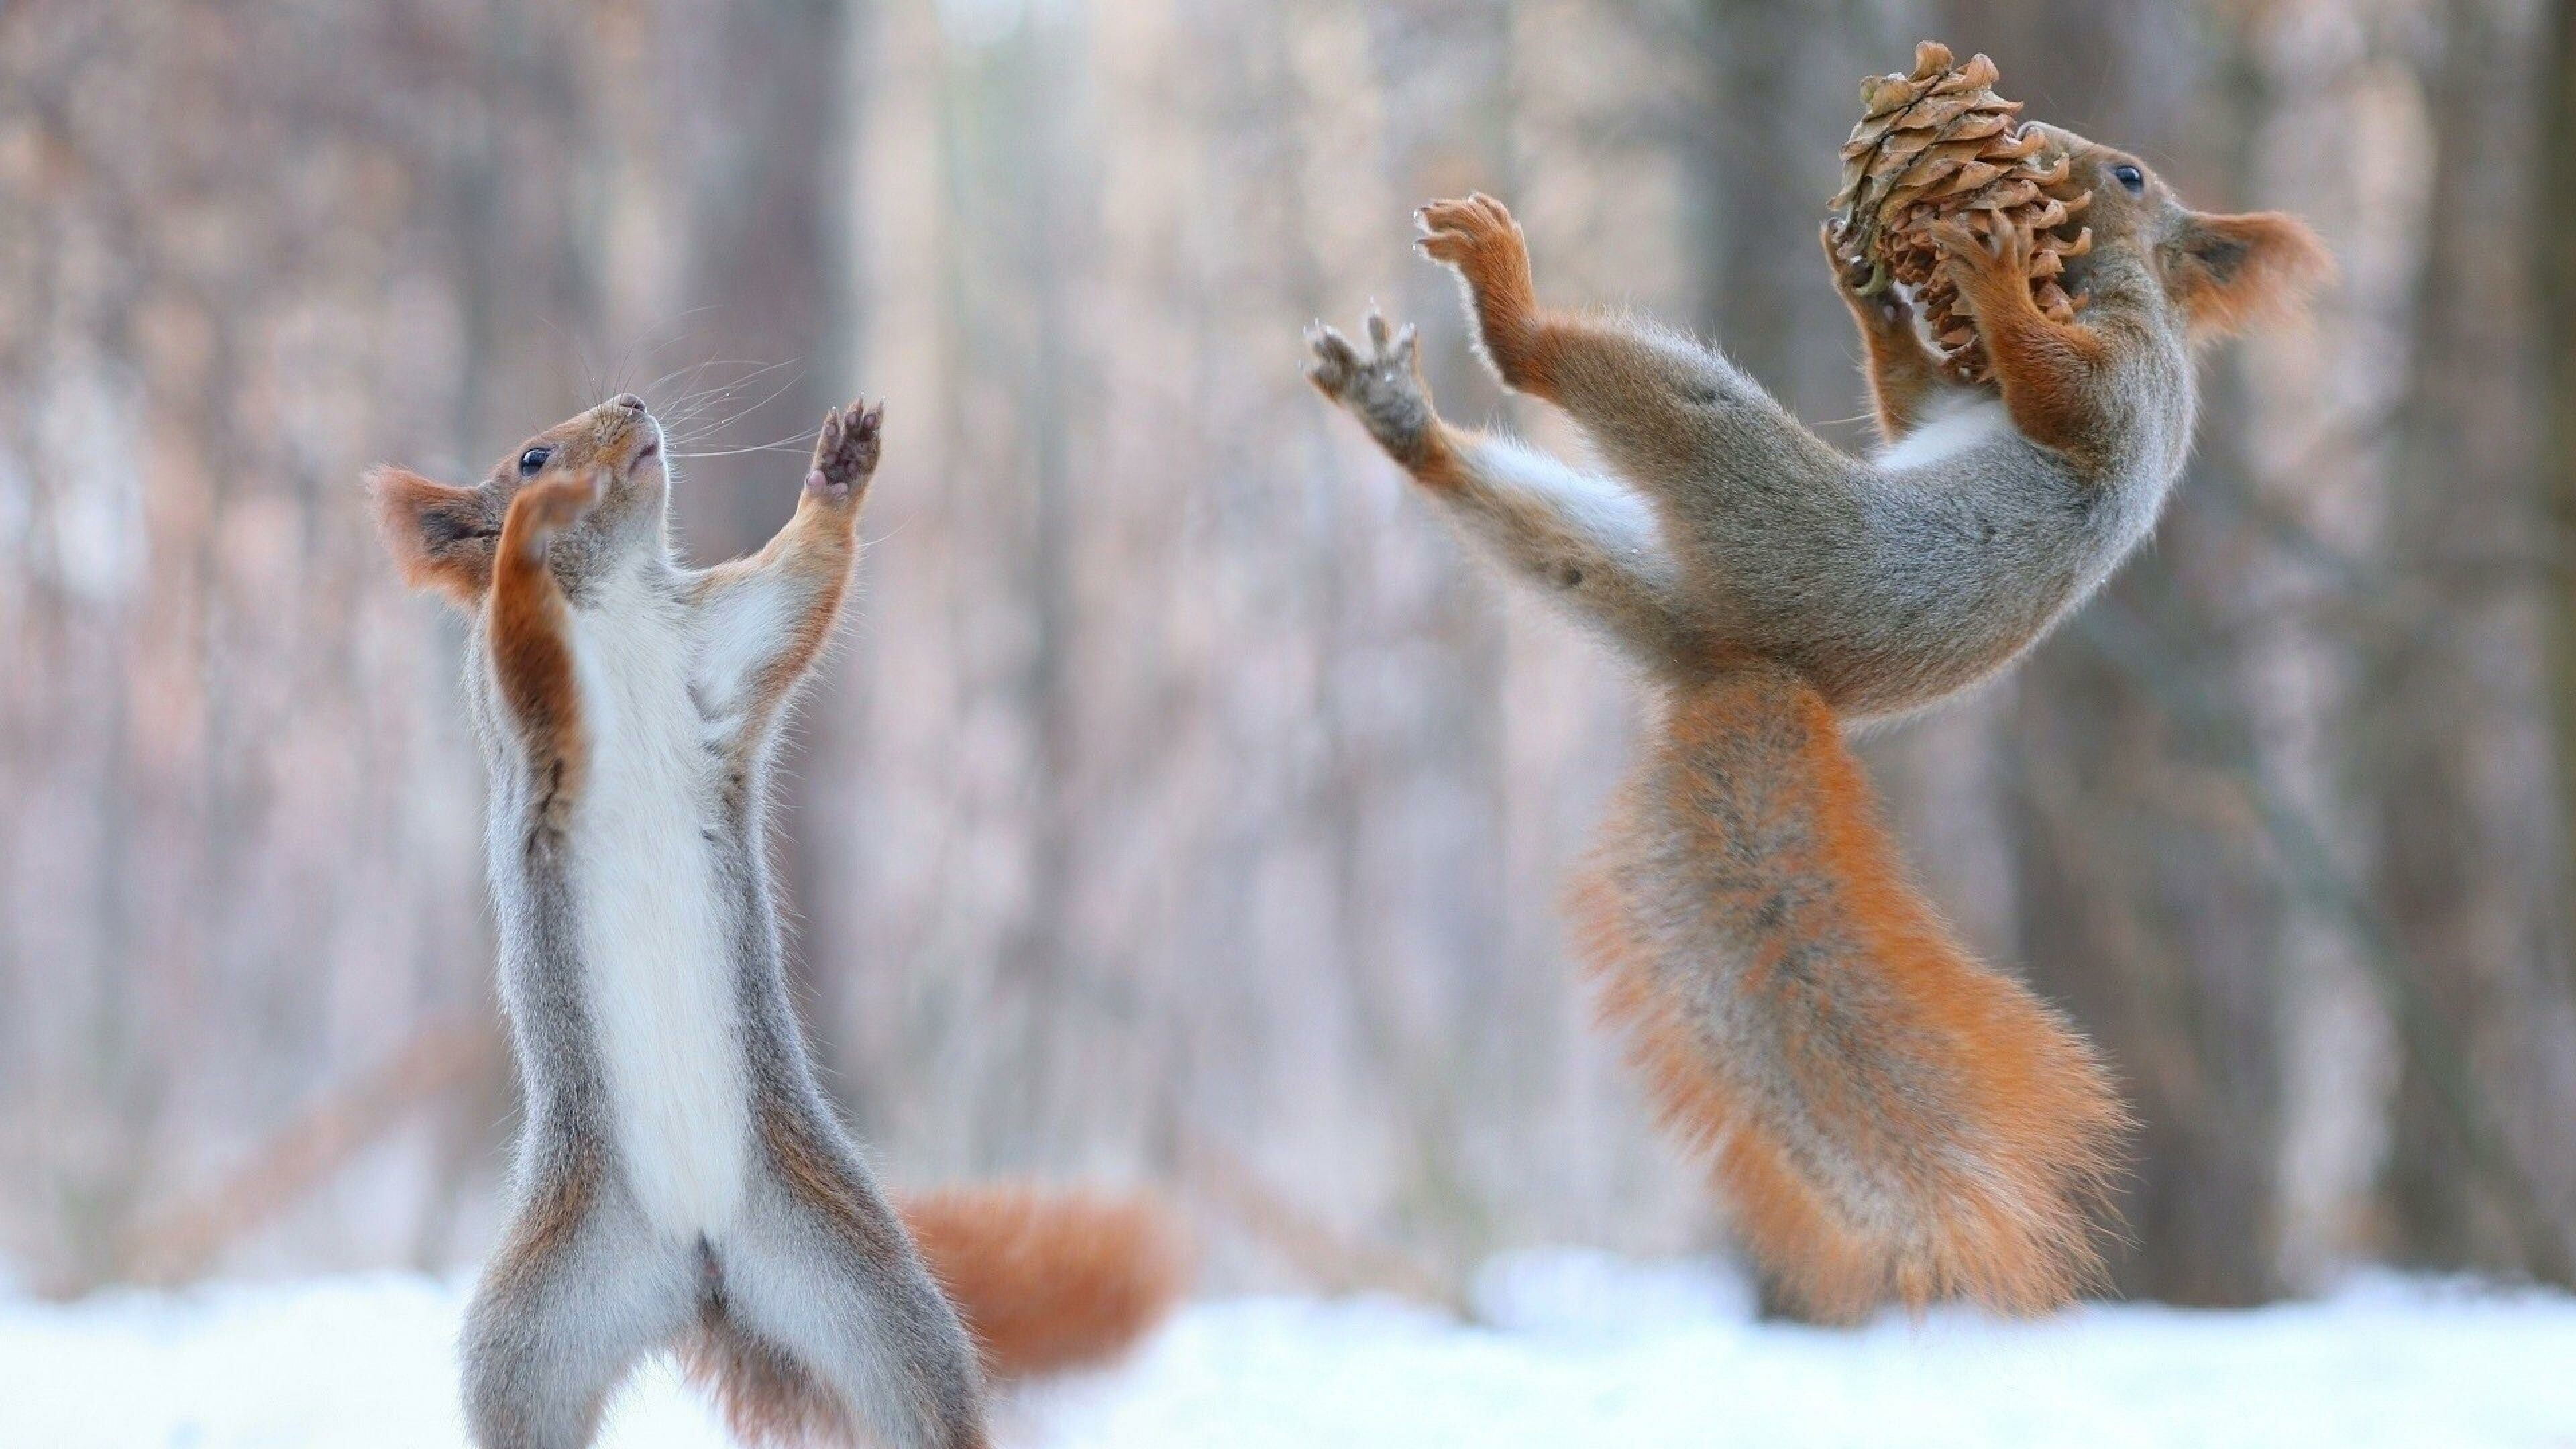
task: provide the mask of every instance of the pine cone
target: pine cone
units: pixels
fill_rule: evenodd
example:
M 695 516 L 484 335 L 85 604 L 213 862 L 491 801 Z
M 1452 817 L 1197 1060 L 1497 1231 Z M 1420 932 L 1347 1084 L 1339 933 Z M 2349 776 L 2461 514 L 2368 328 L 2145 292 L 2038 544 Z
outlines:
M 1953 375 L 1967 382 L 1983 382 L 1991 376 L 1991 363 L 1928 234 L 1933 223 L 1962 214 L 1981 237 L 1999 226 L 2016 227 L 2029 237 L 2033 296 L 2046 316 L 2070 321 L 2084 299 L 2069 295 L 2058 282 L 2066 260 L 2089 252 L 2092 235 L 2076 222 L 2090 202 L 2090 192 L 2071 190 L 2069 159 L 2016 119 L 2022 103 L 2001 99 L 1993 89 L 1999 71 L 1983 53 L 1956 69 L 1948 47 L 1928 41 L 1918 44 L 1913 73 L 1872 77 L 1861 84 L 1864 116 L 1842 149 L 1846 183 L 1833 201 L 1835 252 L 1856 269 L 1869 267 L 1868 294 L 1898 283 L 1908 290 Z

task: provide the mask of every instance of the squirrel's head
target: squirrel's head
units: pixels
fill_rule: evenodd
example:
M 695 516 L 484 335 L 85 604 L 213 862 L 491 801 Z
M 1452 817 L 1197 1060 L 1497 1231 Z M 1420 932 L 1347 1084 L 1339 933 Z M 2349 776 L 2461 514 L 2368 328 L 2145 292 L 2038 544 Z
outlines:
M 524 484 L 553 469 L 604 467 L 610 480 L 601 502 L 582 522 L 556 540 L 556 550 L 584 560 L 614 555 L 661 542 L 669 485 L 661 428 L 638 396 L 624 393 L 525 440 L 476 486 L 450 486 L 398 467 L 380 466 L 366 476 L 383 536 L 409 584 L 437 592 L 468 611 L 478 610 L 490 583 L 495 548 L 510 501 Z
M 2193 341 L 2216 340 L 2264 320 L 2294 311 L 2334 271 L 2331 256 L 2305 223 L 2282 212 L 2215 214 L 2189 210 L 2142 159 L 2060 128 L 2032 122 L 2072 162 L 2069 189 L 2091 191 L 2091 203 L 2081 220 L 2094 232 L 2093 254 L 2068 263 L 2068 280 L 2078 286 L 2108 257 L 2136 256 L 2183 317 Z

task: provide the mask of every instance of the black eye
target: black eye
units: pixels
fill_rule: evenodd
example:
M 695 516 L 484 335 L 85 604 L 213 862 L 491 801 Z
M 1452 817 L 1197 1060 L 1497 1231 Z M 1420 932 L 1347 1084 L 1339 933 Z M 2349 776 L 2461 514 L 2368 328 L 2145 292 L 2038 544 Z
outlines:
M 518 469 L 521 477 L 532 477 L 543 467 L 549 458 L 552 450 L 546 447 L 535 447 L 527 450 L 520 455 L 518 462 Z
M 2144 176 L 2140 167 L 2129 164 L 2121 164 L 2111 169 L 2114 177 L 2129 193 L 2138 194 L 2143 192 Z

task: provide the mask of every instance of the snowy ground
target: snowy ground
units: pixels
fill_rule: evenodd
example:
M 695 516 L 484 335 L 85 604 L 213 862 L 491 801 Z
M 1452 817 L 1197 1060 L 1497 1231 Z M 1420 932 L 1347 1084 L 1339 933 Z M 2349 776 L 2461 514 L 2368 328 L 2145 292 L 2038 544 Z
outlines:
M 2231 1314 L 2103 1306 L 2027 1327 L 1948 1317 L 1840 1333 L 1756 1324 L 1740 1289 L 1714 1273 L 1561 1254 L 1510 1260 L 1485 1275 L 1477 1327 L 1395 1303 L 1268 1298 L 1204 1302 L 1186 1311 L 1126 1368 L 1026 1395 L 1003 1410 L 1005 1444 L 1080 1449 L 1493 1446 L 1942 1445 L 2207 1446 L 2525 1446 L 2576 1449 L 2576 1298 L 2369 1277 L 2322 1302 Z M 286 1449 L 460 1445 L 451 1356 L 458 1292 L 431 1279 L 381 1276 L 53 1306 L 0 1300 L 0 1445 L 8 1449 Z M 658 1368 L 621 1398 L 603 1443 L 633 1449 L 722 1444 L 700 1406 Z

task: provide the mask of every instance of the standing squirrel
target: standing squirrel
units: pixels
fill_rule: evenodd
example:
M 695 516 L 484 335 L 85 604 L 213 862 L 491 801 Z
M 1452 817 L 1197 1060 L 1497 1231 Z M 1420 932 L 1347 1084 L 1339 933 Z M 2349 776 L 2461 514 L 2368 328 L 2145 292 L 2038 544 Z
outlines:
M 662 430 L 639 397 L 624 394 L 531 438 L 477 487 L 452 487 L 391 467 L 370 476 L 384 534 L 406 577 L 474 615 L 466 681 L 492 784 L 487 839 L 508 1009 L 525 1100 L 513 1219 L 469 1307 L 462 1344 L 468 1426 L 483 1449 L 568 1449 L 591 1441 L 603 1401 L 640 1355 L 682 1341 L 743 1435 L 819 1433 L 917 1449 L 974 1449 L 985 1444 L 984 1382 L 1099 1360 L 1132 1343 L 1169 1305 L 1182 1279 L 1169 1227 L 1151 1203 L 1011 1188 L 948 1192 L 890 1205 L 820 1090 L 785 985 L 779 920 L 764 852 L 771 762 L 789 704 L 829 638 L 856 556 L 855 524 L 880 453 L 881 409 L 853 406 L 826 416 L 793 518 L 758 555 L 696 571 L 673 558 Z
M 2093 1226 L 2128 1118 L 2095 1051 L 2023 984 L 1971 957 L 1909 881 L 1844 737 L 1846 724 L 1915 711 L 1995 675 L 2047 634 L 2147 536 L 2184 463 L 2194 427 L 2194 348 L 2294 304 L 2330 267 L 2309 229 L 2288 215 L 2191 212 L 2138 158 L 2044 127 L 2092 193 L 2093 248 L 2062 279 L 2087 302 L 2077 323 L 2051 321 L 2032 300 L 2023 242 L 2006 227 L 1991 243 L 1953 222 L 1934 238 L 1994 361 L 1990 386 L 1951 382 L 1901 294 L 1869 295 L 1839 261 L 1834 280 L 1859 325 L 1884 446 L 1864 460 L 1825 444 L 1715 350 L 1646 322 L 1541 309 L 1521 231 L 1502 204 L 1481 195 L 1422 208 L 1418 249 L 1458 273 L 1480 348 L 1505 386 L 1561 406 L 1587 431 L 1608 471 L 1587 473 L 1507 439 L 1453 427 L 1436 416 L 1419 373 L 1414 333 L 1369 316 L 1365 349 L 1317 323 L 1308 371 L 1484 550 L 1607 634 L 1653 681 L 1658 719 L 1571 901 L 1605 1017 L 1624 1031 L 1663 1116 L 1707 1159 L 1749 1247 L 1788 1295 L 1821 1316 L 1850 1317 L 1891 1296 L 1915 1305 L 1954 1294 L 2014 1312 L 2057 1305 L 2099 1276 Z

